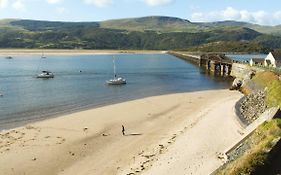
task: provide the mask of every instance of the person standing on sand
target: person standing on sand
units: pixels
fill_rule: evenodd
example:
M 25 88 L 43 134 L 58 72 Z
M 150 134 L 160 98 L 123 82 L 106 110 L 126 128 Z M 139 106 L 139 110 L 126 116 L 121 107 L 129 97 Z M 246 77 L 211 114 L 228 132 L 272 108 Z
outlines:
M 125 128 L 122 124 L 122 133 L 124 137 L 125 135 Z

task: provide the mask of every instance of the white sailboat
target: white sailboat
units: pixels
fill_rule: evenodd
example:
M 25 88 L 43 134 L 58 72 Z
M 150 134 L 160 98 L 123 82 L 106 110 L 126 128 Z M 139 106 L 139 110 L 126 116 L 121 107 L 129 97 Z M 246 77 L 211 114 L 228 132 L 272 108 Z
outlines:
M 39 74 L 37 74 L 37 78 L 54 78 L 54 74 L 52 72 L 48 71 L 43 71 Z
M 113 79 L 108 80 L 105 82 L 109 85 L 121 85 L 126 84 L 126 79 L 125 79 L 121 77 L 117 77 L 116 71 L 115 58 L 114 56 L 113 58 L 113 63 L 114 75 Z
M 43 59 L 48 58 L 44 55 L 43 51 L 41 57 Z
M 54 78 L 54 74 L 52 72 L 47 70 L 43 70 L 42 72 L 36 75 L 36 78 L 44 78 L 42 79 Z M 39 71 L 39 67 L 41 62 L 41 59 L 38 67 L 37 72 Z M 43 58 L 43 54 L 42 57 L 40 58 Z

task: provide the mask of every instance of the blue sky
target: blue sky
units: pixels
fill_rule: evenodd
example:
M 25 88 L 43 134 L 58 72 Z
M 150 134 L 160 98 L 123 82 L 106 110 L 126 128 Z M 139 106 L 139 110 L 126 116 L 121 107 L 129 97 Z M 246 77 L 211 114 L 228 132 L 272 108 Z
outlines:
M 191 20 L 195 22 L 204 21 L 234 20 L 243 21 L 266 25 L 274 25 L 281 24 L 281 0 L 0 0 L 0 18 L 18 18 L 44 20 L 75 21 L 98 21 L 111 19 L 157 15 L 172 16 Z

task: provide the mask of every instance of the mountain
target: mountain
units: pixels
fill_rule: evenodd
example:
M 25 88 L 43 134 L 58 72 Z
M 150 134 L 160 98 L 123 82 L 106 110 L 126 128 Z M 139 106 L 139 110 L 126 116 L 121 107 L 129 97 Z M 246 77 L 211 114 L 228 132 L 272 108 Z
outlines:
M 90 27 L 95 27 L 93 28 L 99 27 L 99 23 L 95 22 L 65 22 L 49 21 L 45 21 L 27 20 L 11 20 L 10 19 L 9 24 L 13 26 L 21 27 L 24 29 L 32 31 L 40 31 L 53 30 L 65 28 L 77 28 L 81 27 L 85 28 Z
M 67 49 L 180 49 L 195 48 L 201 46 L 219 50 L 224 44 L 215 44 L 214 47 L 210 47 L 210 43 L 227 43 L 230 48 L 239 46 L 239 42 L 242 45 L 234 50 L 247 51 L 252 49 L 256 51 L 257 49 L 261 51 L 278 48 L 281 48 L 281 36 L 279 36 L 281 26 L 269 27 L 271 26 L 262 26 L 243 22 L 229 21 L 224 21 L 208 23 L 194 23 L 187 20 L 173 17 L 159 16 L 149 16 L 151 17 L 133 18 L 112 20 L 97 22 L 74 22 L 44 21 L 13 19 L 0 20 L 0 48 L 54 48 L 58 49 L 62 48 Z
M 173 17 L 159 16 L 147 16 L 149 17 L 133 18 L 111 20 L 100 22 L 100 27 L 104 28 L 117 29 L 132 31 L 150 31 L 169 32 L 175 32 L 192 31 L 199 28 L 198 27 L 198 26 L 194 24 L 187 20 Z
M 151 30 L 161 32 L 191 32 L 208 31 L 217 29 L 234 28 L 240 28 L 242 27 L 249 28 L 261 33 L 277 35 L 281 36 L 281 25 L 275 26 L 264 26 L 256 24 L 253 24 L 245 22 L 231 21 L 232 20 L 204 23 L 196 22 L 192 22 L 188 20 L 179 18 L 162 16 L 147 16 L 149 17 L 133 18 L 121 19 L 104 21 L 100 22 L 100 27 L 105 28 L 125 30 L 134 31 L 146 31 Z

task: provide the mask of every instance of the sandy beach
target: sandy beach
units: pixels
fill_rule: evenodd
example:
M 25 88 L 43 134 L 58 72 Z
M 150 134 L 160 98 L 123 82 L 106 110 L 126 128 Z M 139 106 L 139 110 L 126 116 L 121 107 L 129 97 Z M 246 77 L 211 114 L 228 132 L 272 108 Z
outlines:
M 216 157 L 219 152 L 223 151 L 241 137 L 243 130 L 234 111 L 234 104 L 243 96 L 239 92 L 226 90 L 212 90 L 208 91 L 175 94 L 152 97 L 116 104 L 71 114 L 31 124 L 22 127 L 0 132 L 0 173 L 7 175 L 21 175 L 25 174 L 32 175 L 83 175 L 146 174 L 150 175 L 159 174 L 209 174 L 224 162 Z M 122 135 L 122 124 L 125 128 L 125 136 Z
M 71 49 L 0 49 L 0 56 L 8 56 L 27 55 L 37 55 L 42 56 L 40 55 L 44 54 L 44 56 L 53 55 L 96 55 L 117 54 L 161 54 L 166 53 L 166 51 L 154 50 L 95 50 Z

